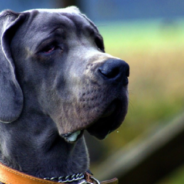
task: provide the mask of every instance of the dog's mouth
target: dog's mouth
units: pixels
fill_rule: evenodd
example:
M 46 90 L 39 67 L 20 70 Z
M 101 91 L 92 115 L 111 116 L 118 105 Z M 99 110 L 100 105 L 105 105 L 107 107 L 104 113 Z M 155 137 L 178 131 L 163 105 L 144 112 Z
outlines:
M 103 139 L 110 133 L 120 126 L 122 122 L 123 121 L 127 111 L 127 106 L 123 107 L 121 102 L 117 100 L 116 100 L 110 104 L 106 109 L 102 116 L 98 118 L 95 122 L 93 122 L 83 129 L 61 135 L 61 136 L 66 142 L 71 143 L 75 143 L 83 134 L 86 129 L 91 135 L 92 135 L 98 138 L 99 139 Z
M 127 112 L 127 105 L 128 107 L 127 99 L 123 102 L 120 100 L 114 100 L 111 104 L 106 110 L 104 115 L 97 120 L 97 121 L 87 128 L 87 131 L 92 135 L 99 139 L 103 139 L 109 134 L 116 129 L 121 125 L 124 119 Z
M 65 134 L 60 135 L 64 138 L 64 139 L 66 142 L 71 143 L 75 143 L 82 135 L 84 130 L 79 130 L 77 131 Z

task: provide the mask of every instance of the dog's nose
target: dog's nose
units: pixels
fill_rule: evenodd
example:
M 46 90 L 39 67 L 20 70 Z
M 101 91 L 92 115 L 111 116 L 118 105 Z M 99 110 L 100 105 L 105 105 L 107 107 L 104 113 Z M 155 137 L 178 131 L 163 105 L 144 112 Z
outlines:
M 129 76 L 129 66 L 125 61 L 118 59 L 109 59 L 107 60 L 98 68 L 98 72 L 102 78 L 103 77 L 105 79 L 113 81 L 121 81 L 119 80 L 123 81 L 124 86 L 125 85 L 129 84 L 128 83 L 127 77 Z

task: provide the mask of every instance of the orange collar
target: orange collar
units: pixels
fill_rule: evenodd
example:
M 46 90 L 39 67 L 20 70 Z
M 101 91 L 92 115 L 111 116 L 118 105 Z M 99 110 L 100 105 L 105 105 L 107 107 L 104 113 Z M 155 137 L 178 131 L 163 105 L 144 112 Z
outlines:
M 50 181 L 42 179 L 28 175 L 13 169 L 6 166 L 1 163 L 0 164 L 0 182 L 2 182 L 6 184 L 56 184 L 57 182 Z
M 8 167 L 1 163 L 0 164 L 0 182 L 2 182 L 6 184 L 55 184 L 59 182 L 51 181 L 47 180 L 38 178 L 21 172 L 14 169 Z M 99 182 L 93 177 L 88 173 L 86 173 L 85 176 L 85 180 L 90 183 L 93 184 L 98 184 Z M 114 179 L 108 180 L 101 182 L 101 184 L 118 184 L 118 181 L 115 177 Z M 62 184 L 67 184 L 65 183 L 59 183 Z

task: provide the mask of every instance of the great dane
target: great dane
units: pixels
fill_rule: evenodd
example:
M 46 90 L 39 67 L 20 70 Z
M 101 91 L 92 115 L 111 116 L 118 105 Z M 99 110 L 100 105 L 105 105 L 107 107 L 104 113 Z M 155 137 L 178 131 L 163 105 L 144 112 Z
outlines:
M 3 11 L 0 15 L 0 34 L 1 38 L 0 43 L 0 162 L 4 165 L 27 174 L 40 178 L 55 179 L 60 176 L 65 177 L 63 182 L 80 183 L 79 179 L 67 181 L 66 177 L 76 176 L 77 173 L 85 173 L 89 168 L 89 158 L 83 134 L 86 130 L 92 135 L 100 139 L 104 138 L 111 132 L 120 126 L 127 112 L 128 102 L 128 95 L 127 88 L 128 84 L 129 66 L 125 61 L 104 52 L 104 48 L 103 39 L 94 23 L 90 20 L 75 7 L 70 7 L 61 9 L 38 9 L 25 11 L 20 13 L 16 13 L 10 10 Z

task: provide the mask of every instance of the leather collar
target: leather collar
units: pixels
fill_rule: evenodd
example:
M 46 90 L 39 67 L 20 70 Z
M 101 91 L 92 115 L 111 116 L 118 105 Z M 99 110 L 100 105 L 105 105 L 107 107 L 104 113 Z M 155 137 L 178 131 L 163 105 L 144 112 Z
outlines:
M 0 182 L 2 182 L 6 184 L 54 184 L 58 183 L 58 182 L 41 179 L 27 174 L 21 172 L 14 169 L 8 167 L 1 163 L 0 164 Z M 85 180 L 90 183 L 93 184 L 97 184 L 96 180 L 88 173 L 86 173 L 85 176 Z M 101 182 L 99 183 L 103 184 L 118 184 L 118 180 L 115 178 Z M 59 183 L 62 184 L 67 184 L 65 183 Z

